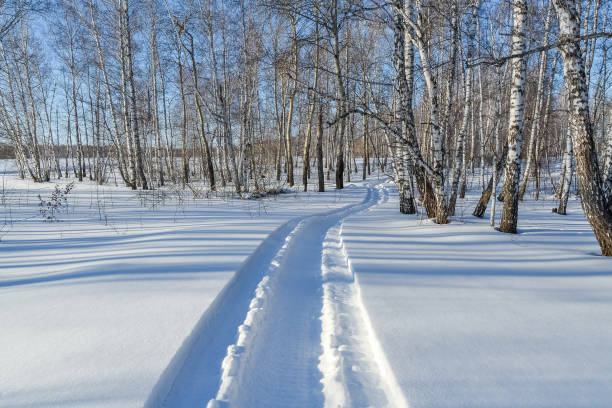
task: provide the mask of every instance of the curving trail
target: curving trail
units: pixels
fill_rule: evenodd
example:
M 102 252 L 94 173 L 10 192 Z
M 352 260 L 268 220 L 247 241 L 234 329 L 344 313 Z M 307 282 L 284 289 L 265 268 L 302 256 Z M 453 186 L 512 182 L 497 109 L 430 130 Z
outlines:
M 268 237 L 243 266 L 213 304 L 175 358 L 150 397 L 147 406 L 172 406 L 195 404 L 211 408 L 228 406 L 235 407 L 402 407 L 407 405 L 373 332 L 359 293 L 341 237 L 342 222 L 346 217 L 373 206 L 388 196 L 383 186 L 365 187 L 363 202 L 325 213 L 293 220 Z

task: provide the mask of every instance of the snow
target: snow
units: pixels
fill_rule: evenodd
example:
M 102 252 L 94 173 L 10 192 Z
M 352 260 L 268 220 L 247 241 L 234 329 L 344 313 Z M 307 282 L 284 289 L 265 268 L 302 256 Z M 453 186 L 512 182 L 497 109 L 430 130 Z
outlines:
M 577 200 L 570 199 L 567 217 L 550 213 L 556 203 L 548 197 L 536 202 L 531 196 L 521 203 L 517 235 L 502 234 L 488 227 L 488 214 L 481 220 L 470 215 L 477 198 L 473 193 L 460 202 L 450 225 L 437 225 L 419 215 L 400 215 L 395 187 L 377 177 L 323 193 L 293 193 L 257 200 L 236 200 L 225 196 L 201 197 L 172 188 L 143 193 L 80 182 L 68 196 L 68 206 L 57 213 L 58 222 L 42 222 L 37 195 L 47 200 L 55 185 L 18 180 L 10 167 L 0 171 L 0 306 L 0 407 L 180 407 L 184 406 L 315 407 L 359 406 L 394 407 L 605 407 L 612 399 L 612 260 L 598 256 L 599 248 Z
M 342 223 L 330 228 L 325 238 L 322 264 L 323 280 L 322 339 L 323 351 L 319 368 L 323 374 L 322 382 L 324 385 L 325 407 L 364 406 L 377 406 L 408 407 L 407 403 L 373 330 L 369 316 L 363 305 L 358 285 L 355 284 L 355 278 L 342 237 Z
M 223 406 L 302 407 L 326 406 L 336 408 L 339 401 L 345 406 L 391 406 L 380 389 L 381 379 L 376 375 L 377 362 L 368 358 L 370 353 L 366 344 L 359 344 L 357 336 L 352 336 L 359 328 L 350 333 L 349 322 L 337 305 L 353 299 L 339 299 L 335 296 L 321 296 L 321 287 L 338 295 L 342 284 L 339 276 L 348 274 L 346 261 L 338 245 L 338 227 L 342 218 L 376 204 L 376 195 L 372 187 L 366 185 L 360 187 L 350 186 L 365 196 L 363 202 L 325 213 L 304 218 L 287 234 L 283 244 L 270 263 L 270 267 L 256 288 L 244 321 L 238 328 L 236 343 L 229 346 L 222 365 L 222 378 L 217 396 L 209 401 L 208 408 Z M 192 401 L 185 401 L 183 393 L 177 392 L 164 402 L 170 406 L 188 406 Z M 328 330 L 334 321 L 349 330 L 333 327 L 334 334 Z M 343 388 L 336 387 L 337 377 L 342 377 Z M 224 315 L 233 313 L 227 310 Z
M 19 180 L 11 175 L 0 175 L 7 193 L 3 204 L 0 225 L 6 220 L 13 223 L 0 233 L 0 329 L 0 405 L 4 407 L 39 406 L 117 407 L 142 406 L 179 349 L 212 302 L 243 262 L 272 231 L 297 215 L 328 211 L 361 200 L 361 193 L 350 189 L 343 192 L 292 194 L 259 200 L 194 199 L 185 195 L 180 199 L 169 190 L 164 202 L 153 205 L 153 198 L 118 187 L 98 187 L 88 183 L 78 184 L 68 198 L 68 209 L 59 213 L 60 222 L 43 222 L 38 211 L 38 193 L 45 199 L 53 189 L 53 184 L 38 184 Z M 104 197 L 104 208 L 99 208 L 97 197 Z M 218 380 L 218 368 L 209 368 L 213 372 Z
M 573 201 L 566 217 L 552 214 L 553 200 L 521 203 L 518 235 L 500 234 L 487 226 L 488 215 L 481 220 L 468 215 L 476 198 L 471 196 L 450 225 L 431 225 L 414 216 L 399 216 L 396 210 L 398 204 L 394 188 L 387 186 L 389 200 L 369 211 L 349 217 L 344 224 L 344 242 L 359 283 L 364 304 L 393 371 L 411 407 L 607 407 L 612 399 L 612 261 L 597 255 L 598 246 L 577 202 Z

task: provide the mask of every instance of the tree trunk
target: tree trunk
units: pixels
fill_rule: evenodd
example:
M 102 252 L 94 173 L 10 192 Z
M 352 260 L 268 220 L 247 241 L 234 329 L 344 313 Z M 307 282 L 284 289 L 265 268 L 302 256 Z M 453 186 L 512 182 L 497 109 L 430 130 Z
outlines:
M 520 157 L 523 127 L 525 72 L 525 60 L 521 57 L 511 59 L 512 71 L 512 84 L 510 100 L 511 105 L 508 135 L 508 152 L 506 164 L 506 169 L 504 199 L 504 204 L 499 231 L 509 233 L 516 233 L 518 216 L 518 187 L 520 172 Z M 527 8 L 525 0 L 514 0 L 513 7 L 513 13 L 512 54 L 522 54 L 526 48 L 526 37 L 525 32 L 526 26 Z
M 519 192 L 519 200 L 523 200 L 530 174 L 532 171 L 532 165 L 535 154 L 535 149 L 539 135 L 540 121 L 543 112 L 542 105 L 544 93 L 545 75 L 547 68 L 548 49 L 540 53 L 539 69 L 538 78 L 536 89 L 536 98 L 533 113 L 533 119 L 531 128 L 525 169 L 523 175 L 522 183 Z M 546 39 L 544 45 L 548 46 L 548 35 L 551 23 L 552 8 L 549 4 L 544 30 Z
M 570 186 L 573 173 L 572 160 L 572 143 L 570 135 L 568 131 L 566 138 L 566 146 L 563 158 L 563 164 L 565 168 L 565 172 L 563 173 L 563 177 L 560 181 L 560 202 L 556 212 L 561 215 L 566 215 L 567 209 L 567 202 L 568 202 Z
M 317 172 L 318 178 L 318 192 L 324 192 L 325 190 L 324 168 L 323 157 L 323 117 L 322 108 L 320 104 L 319 106 L 318 119 L 316 141 Z
M 401 11 L 401 2 L 397 2 L 396 7 L 394 33 L 394 63 L 396 70 L 396 84 L 400 102 L 395 110 L 395 132 L 394 141 L 390 140 L 389 132 L 385 132 L 393 167 L 395 179 L 399 195 L 399 208 L 401 213 L 408 214 L 416 214 L 416 206 L 411 182 L 412 174 L 412 160 L 409 156 L 409 149 L 408 144 L 413 141 L 414 121 L 412 109 L 414 72 L 414 54 L 412 44 L 408 38 L 409 44 L 404 43 L 407 39 L 405 33 L 406 28 Z
M 362 156 L 363 158 L 362 179 L 366 181 L 367 175 L 367 170 L 369 167 L 368 151 L 368 147 L 369 127 L 367 118 L 364 114 L 362 117 L 363 135 L 362 142 L 362 147 L 363 151 Z
M 302 180 L 304 191 L 307 191 L 308 187 L 308 179 L 310 171 L 310 151 L 312 128 L 312 122 L 314 118 L 314 113 L 316 102 L 316 94 L 318 87 L 318 81 L 319 49 L 319 29 L 318 10 L 316 6 L 314 10 L 315 16 L 315 53 L 314 74 L 310 105 L 308 113 L 307 128 L 304 142 L 303 159 L 303 167 Z
M 566 82 L 569 86 L 568 94 L 569 98 L 569 125 L 574 147 L 574 153 L 578 186 L 582 201 L 582 207 L 599 243 L 604 256 L 612 256 L 612 212 L 609 205 L 610 197 L 604 196 L 602 176 L 600 172 L 593 136 L 593 131 L 590 119 L 588 99 L 588 89 L 586 81 L 584 60 L 579 44 L 576 40 L 580 35 L 579 21 L 580 17 L 577 11 L 577 2 L 573 0 L 553 0 L 559 22 L 559 41 L 569 40 L 559 47 L 563 58 Z
M 491 199 L 493 191 L 496 187 L 506 164 L 508 150 L 506 145 L 500 157 L 500 160 L 497 161 L 495 169 L 489 179 L 488 184 L 486 188 L 482 193 L 480 198 L 472 214 L 474 216 L 481 218 L 484 216 L 488 203 Z M 497 199 L 493 195 L 493 200 Z
M 73 32 L 68 33 L 70 49 L 70 62 L 71 80 L 72 98 L 74 121 L 74 126 L 77 149 L 77 172 L 78 180 L 82 183 L 84 175 L 84 157 L 82 144 L 78 116 L 76 75 L 77 77 L 74 55 Z
M 126 23 L 124 20 L 125 15 L 123 11 L 123 0 L 121 0 L 119 11 L 119 27 L 120 31 L 119 35 L 121 83 L 120 94 L 121 92 L 123 122 L 126 141 L 126 145 L 128 156 L 128 166 L 129 184 L 131 188 L 135 190 L 138 186 L 136 161 L 133 142 L 132 121 L 129 104 L 128 90 L 129 86 L 125 38 L 125 27 Z
M 177 49 L 178 57 L 179 86 L 181 101 L 182 111 L 181 134 L 182 177 L 183 185 L 189 183 L 190 176 L 189 161 L 187 146 L 187 109 L 184 85 L 184 70 L 181 58 L 181 51 Z
M 133 134 L 134 151 L 136 164 L 136 172 L 137 176 L 140 180 L 142 188 L 147 191 L 148 187 L 148 183 L 144 172 L 143 157 L 140 138 L 139 125 L 137 110 L 135 87 L 132 56 L 131 35 L 129 19 L 128 0 L 123 0 L 124 25 L 125 41 L 124 43 L 125 47 L 128 79 L 130 88 L 130 103 L 132 119 L 131 119 Z
M 465 75 L 465 83 L 464 110 L 462 124 L 456 139 L 456 149 L 450 181 L 451 185 L 451 191 L 447 210 L 450 215 L 454 215 L 458 190 L 459 182 L 464 172 L 464 162 L 465 158 L 464 149 L 464 143 L 472 107 L 472 74 L 471 59 L 473 58 L 474 48 L 473 39 L 476 29 L 476 23 L 478 8 L 473 6 L 469 25 L 467 53 L 466 57 L 468 65 Z M 472 140 L 473 145 L 475 138 L 473 134 Z M 472 167 L 474 162 L 472 155 Z M 475 150 L 472 145 L 472 152 Z
M 151 20 L 150 44 L 152 88 L 153 118 L 153 122 L 156 148 L 157 168 L 158 177 L 160 186 L 164 186 L 164 177 L 162 153 L 161 132 L 159 117 L 159 109 L 157 77 L 157 69 L 159 58 L 157 44 L 156 21 L 155 8 L 153 0 L 151 0 L 149 4 L 150 22 Z
M 336 189 L 342 189 L 344 186 L 344 173 L 345 165 L 344 161 L 345 127 L 345 116 L 346 100 L 343 76 L 340 60 L 340 48 L 339 33 L 340 27 L 338 19 L 338 0 L 333 0 L 330 7 L 331 17 L 333 48 L 333 58 L 337 91 L 338 95 L 337 110 L 339 121 L 336 140 L 336 173 L 335 175 Z

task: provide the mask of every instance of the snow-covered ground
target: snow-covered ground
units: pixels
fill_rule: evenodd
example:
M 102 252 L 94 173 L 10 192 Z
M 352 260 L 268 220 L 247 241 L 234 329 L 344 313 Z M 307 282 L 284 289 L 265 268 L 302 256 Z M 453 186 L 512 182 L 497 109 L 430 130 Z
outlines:
M 0 174 L 0 311 L 0 407 L 138 407 L 185 407 L 200 406 L 271 407 L 364 406 L 387 407 L 605 407 L 612 401 L 612 260 L 597 256 L 598 246 L 576 200 L 571 202 L 566 218 L 552 213 L 553 200 L 522 202 L 518 235 L 500 234 L 470 215 L 475 197 L 462 201 L 452 224 L 442 226 L 398 213 L 395 187 L 376 177 L 336 192 L 288 194 L 261 200 L 239 200 L 200 197 L 173 189 L 142 193 L 114 187 L 80 183 L 67 196 L 68 207 L 56 213 L 60 222 L 42 222 L 37 195 L 48 200 L 55 186 L 18 180 L 10 171 Z
M 612 260 L 598 256 L 599 248 L 577 200 L 571 200 L 566 217 L 550 213 L 556 202 L 551 199 L 536 202 L 531 198 L 521 203 L 518 235 L 508 235 L 493 231 L 486 221 L 470 216 L 475 200 L 470 196 L 450 225 L 433 225 L 416 217 L 397 215 L 397 196 L 393 187 L 386 186 L 383 193 L 389 196 L 379 206 L 346 219 L 343 232 L 348 254 L 357 277 L 363 300 L 374 329 L 400 386 L 412 407 L 610 407 L 612 399 Z
M 98 186 L 88 183 L 78 184 L 68 196 L 68 207 L 57 214 L 58 222 L 42 222 L 37 194 L 47 200 L 55 184 L 39 184 L 18 180 L 12 175 L 0 175 L 0 184 L 5 186 L 4 200 L 0 204 L 0 251 L 0 407 L 40 406 L 109 407 L 141 406 L 185 339 L 196 325 L 208 307 L 241 264 L 273 230 L 297 216 L 328 211 L 363 200 L 362 191 L 349 188 L 342 192 L 289 194 L 262 200 L 195 199 L 189 190 L 178 198 L 178 193 L 168 192 L 164 197 L 160 192 L 138 193 L 120 187 Z M 209 367 L 208 371 L 219 377 L 220 367 Z

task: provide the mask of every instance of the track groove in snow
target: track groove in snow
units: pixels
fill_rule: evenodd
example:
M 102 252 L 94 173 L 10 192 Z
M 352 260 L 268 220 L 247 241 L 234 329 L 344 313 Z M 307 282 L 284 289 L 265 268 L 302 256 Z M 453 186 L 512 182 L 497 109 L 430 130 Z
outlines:
M 255 346 L 256 336 L 258 332 L 257 327 L 261 322 L 265 314 L 268 310 L 266 303 L 269 294 L 273 289 L 270 285 L 270 279 L 275 273 L 279 267 L 289 244 L 302 225 L 302 220 L 296 227 L 285 239 L 285 243 L 278 252 L 270 264 L 267 274 L 264 276 L 257 286 L 254 297 L 251 299 L 246 317 L 243 323 L 238 327 L 236 343 L 229 346 L 221 367 L 221 383 L 216 398 L 210 400 L 206 407 L 212 408 L 220 406 L 225 401 L 227 401 L 235 395 L 240 392 L 240 378 L 238 374 L 241 370 L 241 363 L 246 363 L 241 357 L 245 351 L 249 351 Z
M 161 407 L 204 406 L 208 400 L 217 394 L 220 380 L 220 367 L 228 346 L 235 342 L 236 329 L 244 320 L 250 305 L 250 294 L 254 293 L 259 283 L 266 275 L 273 260 L 286 242 L 287 238 L 305 217 L 298 217 L 289 221 L 270 234 L 245 261 L 207 309 L 166 368 L 148 398 L 145 407 Z
M 323 354 L 320 360 L 320 368 L 323 374 L 325 401 L 325 407 L 331 408 L 342 407 L 408 407 L 406 401 L 396 381 L 384 354 L 376 338 L 360 295 L 359 288 L 350 264 L 342 238 L 342 222 L 329 229 L 325 238 L 322 264 L 323 286 L 324 291 L 322 321 L 322 334 Z M 384 200 L 387 195 L 382 195 L 380 200 Z
M 379 364 L 380 355 L 376 353 L 373 335 L 369 326 L 340 236 L 342 219 L 377 204 L 385 197 L 380 189 L 368 187 L 366 197 L 362 202 L 323 214 L 306 217 L 296 221 L 277 238 L 283 237 L 283 242 L 272 255 L 268 253 L 265 271 L 247 300 L 248 310 L 234 330 L 234 341 L 228 345 L 220 370 L 220 382 L 207 407 L 271 407 L 406 406 L 401 393 L 394 384 L 393 375 L 385 364 Z M 255 253 L 250 259 L 257 260 Z

